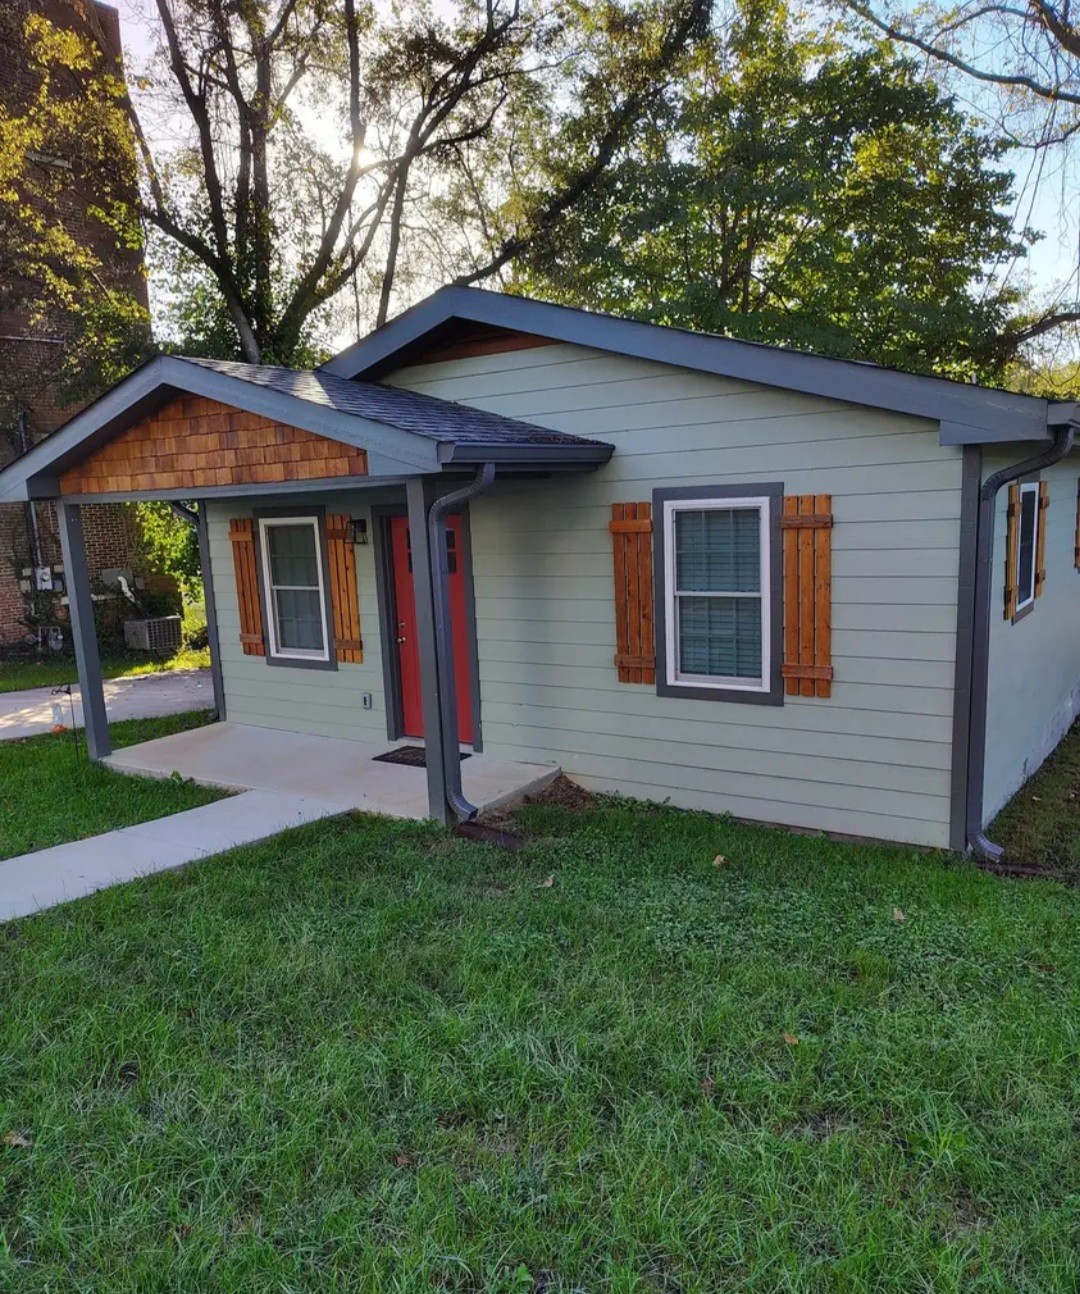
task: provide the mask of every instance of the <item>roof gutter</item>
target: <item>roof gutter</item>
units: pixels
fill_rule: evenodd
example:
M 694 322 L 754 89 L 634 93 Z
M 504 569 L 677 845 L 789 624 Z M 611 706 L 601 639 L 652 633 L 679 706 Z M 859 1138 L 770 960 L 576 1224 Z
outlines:
M 480 467 L 472 481 L 457 490 L 439 497 L 430 506 L 427 522 L 430 559 L 432 566 L 432 587 L 437 685 L 438 689 L 442 751 L 443 789 L 446 802 L 460 821 L 472 821 L 479 810 L 465 798 L 462 786 L 450 600 L 448 551 L 445 520 L 448 514 L 486 491 L 495 479 L 495 463 L 487 462 Z
M 979 493 L 974 601 L 974 632 L 971 667 L 971 700 L 969 718 L 969 761 L 966 804 L 966 832 L 968 845 L 979 860 L 996 864 L 1003 860 L 1004 848 L 986 837 L 983 816 L 987 724 L 991 610 L 993 583 L 993 545 L 996 498 L 1002 486 L 1061 461 L 1072 448 L 1079 417 L 1074 407 L 1069 407 L 1067 423 L 1050 427 L 1053 437 L 1053 444 L 1041 453 L 995 472 L 982 483 Z

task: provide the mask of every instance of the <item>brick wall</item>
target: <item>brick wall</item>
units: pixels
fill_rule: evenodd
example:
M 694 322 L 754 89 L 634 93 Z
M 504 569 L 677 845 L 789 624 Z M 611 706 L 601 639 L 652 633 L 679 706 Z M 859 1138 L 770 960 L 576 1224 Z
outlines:
M 19 584 L 24 569 L 33 567 L 32 546 L 25 505 L 2 505 L 0 509 L 0 647 L 21 643 L 28 632 L 24 620 L 27 611 L 27 600 Z M 101 572 L 114 569 L 131 570 L 135 576 L 145 575 L 141 562 L 141 540 L 134 505 L 109 503 L 84 506 L 82 516 L 91 581 L 99 580 Z M 35 504 L 42 560 L 45 564 L 60 565 L 61 555 L 55 513 L 50 503 Z M 171 581 L 149 576 L 148 585 L 165 590 L 172 587 Z M 66 621 L 66 614 L 57 602 L 51 602 L 52 617 L 58 622 Z
M 80 406 L 61 403 L 57 390 L 58 372 L 63 355 L 64 319 L 32 322 L 24 308 L 0 309 L 0 362 L 3 407 L 0 411 L 0 467 L 21 451 L 23 435 L 33 445 L 70 419 Z M 118 12 L 108 5 L 80 0 L 0 0 L 0 103 L 18 113 L 38 88 L 37 76 L 20 60 L 15 41 L 3 38 L 3 24 L 22 24 L 29 14 L 42 14 L 58 27 L 93 33 L 122 70 L 122 43 Z M 26 602 L 18 584 L 22 568 L 34 564 L 24 505 L 0 505 L 0 647 L 22 640 Z M 128 248 L 118 249 L 111 233 L 87 213 L 96 196 L 81 192 L 72 185 L 57 195 L 57 207 L 66 227 L 96 251 L 110 280 L 124 285 L 146 305 L 146 288 L 140 252 Z M 137 529 L 131 508 L 105 504 L 84 510 L 91 578 L 110 568 L 135 569 L 138 561 Z M 50 505 L 36 506 L 44 561 L 51 565 L 60 562 L 55 516 Z

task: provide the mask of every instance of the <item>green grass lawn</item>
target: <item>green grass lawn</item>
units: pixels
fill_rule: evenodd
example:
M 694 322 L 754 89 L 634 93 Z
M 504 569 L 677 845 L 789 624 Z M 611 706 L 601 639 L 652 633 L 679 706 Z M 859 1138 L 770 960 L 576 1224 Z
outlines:
M 78 681 L 76 664 L 73 657 L 60 655 L 53 657 L 26 659 L 7 656 L 0 659 L 0 694 L 27 689 L 60 685 Z M 129 677 L 168 670 L 208 668 L 210 664 L 209 649 L 183 650 L 167 660 L 147 659 L 145 655 L 133 656 L 107 656 L 102 659 L 102 673 L 105 678 Z
M 1080 892 L 1048 882 L 1003 882 L 968 865 L 897 849 L 858 847 L 670 811 L 605 802 L 580 814 L 541 804 L 524 811 L 525 849 L 515 856 L 416 825 L 355 816 L 321 824 L 0 928 L 0 1288 L 26 1294 L 93 1292 L 490 1291 L 520 1294 L 835 1291 L 1074 1293 L 1080 1284 Z
M 87 760 L 81 731 L 77 751 L 71 732 L 0 743 L 0 859 L 158 818 L 219 799 L 226 793 L 188 783 L 118 775 Z M 123 721 L 109 725 L 113 744 L 117 748 L 198 726 L 209 719 L 209 712 L 195 712 L 148 720 Z M 0 949 L 3 945 L 3 933 L 0 927 Z
M 1007 860 L 1070 873 L 1080 873 L 1080 722 L 1078 722 L 1034 776 L 1021 788 L 992 825 L 988 833 L 991 839 L 1005 846 Z

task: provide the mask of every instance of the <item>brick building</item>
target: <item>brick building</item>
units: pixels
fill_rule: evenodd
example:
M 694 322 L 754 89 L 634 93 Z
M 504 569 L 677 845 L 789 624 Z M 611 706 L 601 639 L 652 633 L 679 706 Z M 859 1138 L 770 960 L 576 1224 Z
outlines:
M 70 330 L 64 317 L 36 317 L 15 269 L 4 261 L 0 298 L 0 467 L 54 431 L 78 411 L 80 404 L 63 400 L 59 372 Z M 50 504 L 0 505 L 0 647 L 25 641 L 35 622 L 43 631 L 67 618 L 50 584 L 62 585 L 62 569 L 55 514 Z M 114 233 L 88 213 L 97 196 L 65 176 L 72 169 L 63 157 L 33 156 L 32 164 L 50 168 L 57 178 L 55 211 L 48 211 L 98 256 L 110 284 L 124 288 L 145 306 L 147 297 L 140 252 L 118 247 Z M 3 24 L 21 29 L 30 15 L 41 15 L 56 27 L 89 36 L 122 71 L 122 44 L 117 10 L 91 0 L 3 0 Z M 132 509 L 126 505 L 103 505 L 87 511 L 89 561 L 92 579 L 112 569 L 133 570 L 138 566 L 139 535 Z M 0 31 L 0 104 L 16 116 L 39 89 L 39 76 L 23 57 L 12 31 Z M 70 92 L 78 92 L 73 78 Z

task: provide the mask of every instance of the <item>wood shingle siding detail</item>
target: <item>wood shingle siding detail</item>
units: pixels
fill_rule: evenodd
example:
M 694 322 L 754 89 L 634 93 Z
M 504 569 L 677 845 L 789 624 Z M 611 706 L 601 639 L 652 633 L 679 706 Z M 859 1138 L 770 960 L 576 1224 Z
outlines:
M 784 547 L 784 658 L 782 669 L 786 695 L 830 697 L 833 672 L 831 657 L 832 583 L 831 539 L 833 523 L 830 494 L 785 496 L 781 524 Z
M 198 396 L 182 395 L 115 438 L 83 461 L 61 475 L 61 494 L 91 494 L 183 489 L 367 475 L 367 456 L 364 450 Z
M 231 545 L 239 614 L 239 641 L 244 655 L 266 656 L 255 550 L 254 522 L 251 517 L 232 519 L 229 524 L 229 537 Z
M 653 561 L 651 504 L 647 502 L 612 503 L 609 527 L 613 545 L 615 591 L 616 650 L 614 660 L 621 683 L 655 684 L 655 666 Z
M 326 523 L 328 574 L 328 594 L 332 605 L 335 657 L 338 662 L 359 664 L 363 662 L 363 645 L 360 627 L 359 600 L 354 547 L 349 536 L 350 517 L 346 514 L 327 516 Z
M 1005 620 L 1012 620 L 1016 616 L 1019 596 L 1018 571 L 1019 567 L 1020 519 L 1021 509 L 1021 488 L 1019 482 L 1014 482 L 1009 485 L 1008 494 L 1005 557 L 1004 616 Z

